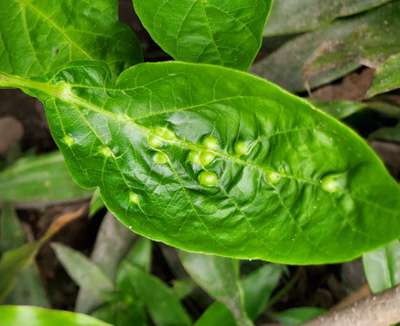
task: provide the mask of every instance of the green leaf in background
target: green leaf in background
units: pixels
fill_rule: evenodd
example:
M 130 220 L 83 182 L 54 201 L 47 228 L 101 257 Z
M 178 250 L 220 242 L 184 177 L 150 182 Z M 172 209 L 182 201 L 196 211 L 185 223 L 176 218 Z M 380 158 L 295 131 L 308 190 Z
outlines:
M 112 213 L 135 232 L 182 249 L 240 258 L 259 258 L 274 262 L 297 264 L 314 264 L 349 260 L 397 238 L 400 233 L 400 189 L 371 148 L 349 128 L 313 107 L 307 102 L 287 93 L 275 85 L 246 73 L 216 66 L 175 62 L 137 65 L 126 71 L 114 83 L 106 66 L 97 62 L 71 64 L 47 82 L 39 82 L 3 74 L 0 80 L 0 86 L 17 87 L 37 93 L 44 103 L 53 135 L 76 181 L 84 188 L 100 187 L 103 200 Z M 339 234 L 342 241 L 336 241 Z
M 321 308 L 309 307 L 302 307 L 298 308 L 289 309 L 285 311 L 273 314 L 273 317 L 283 325 L 286 326 L 297 326 L 302 325 L 306 322 L 315 318 L 321 315 L 327 311 Z
M 246 311 L 249 317 L 254 320 L 263 312 L 272 293 L 278 284 L 283 270 L 282 266 L 269 264 L 259 268 L 245 277 L 241 282 L 244 295 L 244 300 Z M 229 309 L 223 304 L 219 302 L 214 302 L 203 314 L 196 322 L 195 326 L 209 326 L 213 325 L 236 326 L 235 320 Z
M 104 208 L 104 203 L 101 197 L 100 190 L 97 188 L 93 194 L 93 195 L 90 202 L 89 213 L 89 217 L 93 217 L 97 212 L 103 208 Z
M 134 34 L 129 28 L 118 21 L 118 2 L 114 0 L 83 1 L 79 0 L 62 1 L 56 0 L 43 0 L 27 1 L 12 0 L 0 2 L 0 34 L 2 42 L 0 44 L 0 65 L 2 71 L 26 77 L 41 76 L 73 60 L 82 59 L 95 59 L 107 61 L 117 72 L 142 60 L 142 54 L 140 46 Z
M 378 68 L 375 74 L 372 86 L 368 91 L 367 96 L 370 97 L 383 93 L 388 92 L 395 89 L 400 88 L 400 52 L 391 57 L 380 66 Z
M 18 277 L 22 271 L 29 267 L 38 251 L 40 246 L 39 242 L 32 242 L 24 245 L 15 249 L 5 252 L 2 256 L 0 262 L 0 302 L 4 301 L 13 289 L 18 279 Z
M 256 319 L 264 310 L 273 291 L 277 286 L 282 275 L 283 267 L 278 265 L 269 264 L 263 266 L 246 276 L 242 282 L 242 287 L 244 292 L 245 306 L 247 313 L 252 320 Z
M 13 206 L 10 204 L 5 204 L 0 207 L 0 257 L 3 252 L 10 250 L 16 247 L 21 246 L 25 243 L 26 237 L 22 227 L 19 221 Z
M 193 291 L 196 286 L 196 284 L 190 279 L 179 279 L 173 281 L 173 290 L 178 298 L 180 299 L 184 299 L 186 297 Z
M 152 256 L 152 243 L 149 239 L 143 238 L 139 238 L 128 253 L 122 262 L 122 264 L 126 264 L 136 266 L 147 272 L 150 272 Z
M 396 286 L 396 285 L 400 284 L 400 242 L 397 240 L 384 247 L 375 251 L 363 255 L 363 262 L 365 274 L 370 288 L 373 293 L 378 293 Z
M 299 33 L 314 30 L 321 26 L 329 23 L 340 17 L 350 16 L 374 8 L 391 1 L 391 0 L 305 0 L 275 0 L 269 20 L 265 28 L 264 36 L 272 36 Z
M 393 1 L 385 5 L 360 15 L 341 20 L 319 30 L 295 38 L 289 41 L 268 57 L 256 64 L 252 69 L 255 73 L 281 85 L 285 88 L 292 91 L 302 91 L 309 87 L 313 88 L 332 81 L 343 76 L 364 64 L 375 67 L 392 55 L 400 52 L 400 43 L 397 39 L 397 33 L 400 28 L 400 1 Z
M 239 261 L 222 257 L 188 253 L 186 252 L 180 252 L 181 261 L 186 270 L 194 281 L 212 297 L 229 308 L 235 319 L 239 325 L 253 325 L 247 315 L 245 308 L 243 291 L 239 279 Z
M 6 293 L 4 296 L 6 305 L 7 304 L 33 305 L 47 307 L 49 304 L 36 264 L 32 264 L 32 265 L 18 272 L 18 269 L 15 282 L 12 280 L 10 281 L 16 285 L 8 295 L 9 290 L 5 291 Z M 0 257 L 2 253 L 20 246 L 23 246 L 27 239 L 22 226 L 17 217 L 14 209 L 11 205 L 7 204 L 0 208 Z M 3 269 L 3 272 L 10 273 L 11 265 L 7 268 Z M 6 280 L 10 280 L 7 275 L 0 274 L 0 280 L 3 276 Z
M 0 172 L 0 202 L 12 202 L 23 206 L 36 207 L 41 205 L 52 204 L 56 202 L 62 202 L 86 199 L 90 197 L 90 192 L 82 189 L 72 180 L 71 176 L 66 167 L 62 154 L 58 152 L 42 155 L 35 157 L 23 158 L 19 160 L 14 164 L 6 169 Z
M 111 280 L 115 280 L 119 264 L 128 252 L 137 236 L 118 221 L 111 213 L 107 213 L 103 220 L 99 230 L 91 257 L 91 261 L 98 266 L 105 275 Z M 90 288 L 80 288 L 75 308 L 76 311 L 86 313 L 91 311 L 102 303 L 104 300 L 94 293 L 92 293 Z
M 169 54 L 175 59 L 184 61 L 209 63 L 232 67 L 245 70 L 251 65 L 261 45 L 263 29 L 271 7 L 272 0 L 234 0 L 226 1 L 212 0 L 208 1 L 198 0 L 161 1 L 157 0 L 134 0 L 135 10 L 141 21 L 154 40 Z
M 361 102 L 349 101 L 314 101 L 310 101 L 319 109 L 332 116 L 340 120 L 348 117 L 368 107 L 366 103 Z
M 388 127 L 379 129 L 373 133 L 369 136 L 369 139 L 374 139 L 392 142 L 399 142 L 400 144 L 400 123 L 399 125 L 391 128 Z
M 191 321 L 189 316 L 179 301 L 172 289 L 165 285 L 162 281 L 148 273 L 141 268 L 125 261 L 122 268 L 118 274 L 117 280 L 118 288 L 122 293 L 127 293 L 131 292 L 135 293 L 137 298 L 145 304 L 153 322 L 158 326 L 191 325 Z
M 51 310 L 37 307 L 21 306 L 0 306 L 1 324 L 7 326 L 18 326 L 22 325 L 37 326 L 52 326 L 56 325 L 69 326 L 112 326 L 110 325 L 85 315 L 65 311 Z
M 114 289 L 113 281 L 108 278 L 99 267 L 81 253 L 61 244 L 53 243 L 52 246 L 57 256 L 69 275 L 79 287 L 85 288 L 91 292 L 104 300 Z

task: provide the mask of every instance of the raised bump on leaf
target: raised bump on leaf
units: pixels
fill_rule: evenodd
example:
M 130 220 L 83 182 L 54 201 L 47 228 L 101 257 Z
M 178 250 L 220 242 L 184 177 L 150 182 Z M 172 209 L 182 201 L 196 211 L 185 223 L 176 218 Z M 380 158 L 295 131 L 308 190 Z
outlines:
M 236 155 L 241 156 L 246 155 L 249 153 L 250 147 L 248 142 L 243 141 L 239 141 L 235 143 L 234 148 L 234 152 L 235 150 Z
M 346 174 L 342 173 L 338 174 L 333 174 L 325 176 L 321 181 L 321 185 L 324 190 L 330 193 L 334 193 L 339 191 L 343 191 L 345 188 L 347 183 L 347 179 Z
M 162 152 L 157 152 L 153 157 L 153 161 L 157 164 L 161 165 L 169 163 L 168 162 L 168 158 L 167 154 L 166 154 Z
M 208 187 L 213 187 L 217 186 L 219 181 L 217 176 L 216 173 L 208 171 L 202 171 L 199 175 L 198 179 L 200 184 L 203 186 Z
M 139 194 L 133 193 L 135 192 L 130 192 L 129 194 L 129 198 L 130 202 L 136 205 L 139 204 L 140 199 L 138 195 Z
M 212 162 L 215 158 L 216 155 L 212 152 L 208 151 L 202 151 L 200 155 L 200 164 L 204 167 L 205 167 L 212 163 Z
M 209 149 L 216 150 L 220 148 L 219 143 L 216 137 L 209 135 L 210 136 L 206 136 L 203 140 L 203 145 Z

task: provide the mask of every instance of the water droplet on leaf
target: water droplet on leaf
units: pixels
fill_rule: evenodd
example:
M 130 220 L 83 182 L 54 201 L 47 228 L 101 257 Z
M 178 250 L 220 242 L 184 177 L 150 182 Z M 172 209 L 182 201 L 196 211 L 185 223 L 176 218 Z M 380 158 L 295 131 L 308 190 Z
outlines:
M 104 146 L 100 148 L 100 152 L 103 156 L 107 157 L 111 157 L 113 154 L 112 150 L 108 147 Z
M 64 143 L 68 146 L 70 147 L 74 145 L 75 143 L 75 142 L 74 138 L 68 135 L 65 135 L 63 139 Z

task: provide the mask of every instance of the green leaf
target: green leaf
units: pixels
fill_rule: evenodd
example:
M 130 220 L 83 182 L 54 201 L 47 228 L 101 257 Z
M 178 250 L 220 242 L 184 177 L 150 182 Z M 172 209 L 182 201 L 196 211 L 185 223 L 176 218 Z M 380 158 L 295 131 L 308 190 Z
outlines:
M 143 303 L 137 301 L 133 301 L 131 297 L 128 294 L 125 298 L 117 295 L 114 301 L 109 302 L 105 305 L 96 310 L 91 314 L 92 316 L 116 326 L 146 326 L 148 325 Z
M 244 300 L 247 313 L 252 320 L 256 319 L 264 310 L 273 291 L 277 286 L 282 275 L 283 270 L 282 266 L 270 264 L 261 267 L 247 276 L 242 282 L 242 285 L 244 293 Z
M 214 302 L 201 316 L 196 322 L 194 326 L 237 326 L 237 324 L 230 310 L 223 304 L 219 302 Z
M 321 315 L 327 311 L 321 308 L 309 307 L 303 307 L 301 308 L 297 308 L 289 309 L 285 311 L 277 313 L 273 315 L 274 318 L 285 326 L 295 326 L 302 325 L 306 322 L 315 318 Z
M 400 52 L 400 44 L 397 40 L 397 32 L 400 28 L 400 2 L 393 1 L 374 10 L 344 20 L 340 20 L 319 30 L 299 36 L 289 41 L 272 54 L 254 66 L 253 71 L 259 75 L 279 84 L 289 90 L 294 91 L 299 91 L 319 86 L 339 78 L 356 69 L 366 62 L 369 66 L 375 67 L 392 55 Z
M 375 139 L 387 141 L 392 142 L 399 142 L 400 144 L 400 123 L 398 126 L 394 127 L 381 128 L 376 131 L 369 136 L 369 139 Z
M 136 266 L 147 272 L 150 272 L 152 256 L 152 242 L 145 238 L 139 238 L 125 257 L 122 262 L 122 268 L 127 265 L 131 265 Z
M 97 265 L 92 262 L 81 253 L 61 244 L 53 243 L 52 245 L 57 257 L 71 278 L 82 288 L 86 288 L 94 295 L 101 299 L 105 300 L 108 294 L 114 290 L 114 286 L 113 281 L 108 278 Z
M 80 59 L 91 59 L 105 60 L 112 66 L 114 70 L 119 71 L 143 60 L 139 43 L 131 30 L 126 26 L 118 22 L 118 0 L 108 0 L 85 1 L 77 0 L 63 1 L 53 0 L 12 0 L 0 2 L 0 61 L 1 71 L 27 77 L 40 76 L 56 69 L 70 61 Z
M 261 258 L 272 262 L 298 264 L 330 263 L 349 260 L 397 238 L 400 233 L 400 189 L 377 156 L 364 141 L 350 129 L 299 98 L 289 94 L 273 84 L 248 74 L 218 66 L 174 62 L 136 65 L 122 74 L 117 81 L 113 81 L 107 67 L 97 62 L 74 63 L 60 71 L 48 82 L 39 82 L 3 74 L 0 78 L 0 86 L 17 87 L 36 93 L 44 103 L 52 132 L 76 181 L 85 188 L 100 187 L 102 198 L 111 212 L 135 232 L 182 249 L 240 258 Z
M 366 103 L 361 102 L 347 101 L 311 101 L 317 108 L 338 119 L 344 119 L 354 114 L 355 113 L 359 112 L 368 107 Z
M 41 326 L 52 326 L 56 325 L 71 326 L 112 326 L 110 325 L 85 315 L 64 311 L 53 310 L 35 307 L 23 306 L 0 306 L 1 323 L 4 325 L 18 325 Z
M 53 152 L 55 153 L 47 154 L 35 157 L 23 158 L 18 161 L 7 169 L 0 172 L 0 202 L 8 201 L 20 204 L 26 206 L 34 206 L 50 204 L 54 204 L 54 202 L 62 202 L 85 199 L 90 197 L 90 192 L 82 189 L 72 180 L 71 176 L 66 167 L 62 154 L 58 152 Z
M 34 304 L 38 306 L 50 306 L 36 265 L 32 265 L 18 272 L 18 268 L 17 270 L 18 276 L 15 275 L 16 280 L 11 280 L 10 283 L 15 285 L 11 291 L 8 287 L 5 296 L 6 298 L 5 302 L 8 304 L 23 304 L 25 305 Z M 17 217 L 14 209 L 12 205 L 6 204 L 0 209 L 0 254 L 12 249 L 23 245 L 26 241 L 26 236 L 22 227 Z M 9 265 L 3 272 L 8 272 L 13 265 Z M 9 280 L 8 276 L 3 276 Z M 3 277 L 1 273 L 0 278 Z M 7 295 L 10 290 L 11 292 Z
M 180 254 L 181 261 L 186 270 L 190 275 L 193 280 L 211 296 L 218 301 L 224 304 L 232 313 L 239 325 L 252 325 L 245 310 L 243 291 L 239 279 L 239 261 L 221 257 L 187 253 L 182 251 Z
M 199 0 L 162 1 L 156 0 L 134 0 L 135 10 L 143 24 L 154 40 L 169 54 L 175 59 L 184 61 L 209 63 L 232 67 L 245 70 L 251 65 L 261 45 L 263 29 L 272 4 L 272 0 L 239 0 L 221 1 L 213 0 L 209 1 Z
M 305 0 L 301 1 L 295 0 L 275 0 L 269 20 L 265 28 L 264 36 L 272 36 L 299 33 L 314 30 L 321 26 L 329 23 L 340 17 L 350 16 L 374 8 L 391 1 L 391 0 Z
M 395 89 L 400 88 L 400 52 L 391 57 L 380 66 L 378 68 L 375 74 L 372 86 L 368 91 L 367 96 L 370 97 L 383 93 L 388 92 Z
M 196 286 L 194 282 L 190 279 L 179 279 L 173 281 L 173 290 L 175 294 L 179 299 L 183 299 L 187 297 L 195 288 Z
M 129 263 L 125 262 L 123 267 L 118 275 L 117 283 L 120 291 L 126 293 L 132 292 L 145 304 L 150 315 L 154 323 L 159 326 L 180 325 L 191 325 L 191 320 L 172 290 L 157 278 L 146 272 L 141 268 Z
M 5 204 L 0 207 L 0 257 L 3 252 L 7 251 L 19 246 L 23 245 L 25 242 L 25 235 L 22 227 L 19 221 L 13 206 L 10 204 Z
M 101 197 L 100 190 L 98 189 L 96 189 L 92 197 L 90 202 L 89 213 L 89 217 L 93 217 L 100 209 L 104 208 L 104 203 Z
M 382 248 L 372 252 L 364 254 L 363 258 L 364 270 L 369 286 L 373 293 L 378 293 L 396 286 L 396 285 L 400 284 L 400 242 L 397 240 Z
M 263 266 L 246 276 L 242 283 L 243 292 L 246 311 L 249 317 L 254 320 L 263 312 L 272 292 L 278 284 L 283 270 L 281 266 L 269 264 Z M 196 322 L 196 326 L 218 325 L 231 326 L 229 325 L 236 326 L 235 320 L 229 309 L 223 304 L 216 302 L 210 306 Z
M 111 213 L 107 213 L 103 220 L 99 230 L 91 257 L 91 261 L 96 264 L 107 277 L 111 280 L 115 280 L 119 264 L 124 257 L 125 257 L 137 236 L 118 221 Z M 99 305 L 103 300 L 94 293 L 92 293 L 90 288 L 80 288 L 76 304 L 75 310 L 79 312 L 87 313 Z

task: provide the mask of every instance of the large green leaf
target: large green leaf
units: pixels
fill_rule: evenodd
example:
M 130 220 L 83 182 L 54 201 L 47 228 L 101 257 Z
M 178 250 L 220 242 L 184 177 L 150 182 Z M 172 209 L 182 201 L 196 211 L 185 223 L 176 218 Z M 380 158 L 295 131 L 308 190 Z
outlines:
M 391 0 L 305 0 L 275 0 L 269 20 L 265 28 L 264 36 L 270 36 L 299 33 L 313 30 L 322 25 L 325 25 L 340 17 L 350 16 L 376 7 L 391 1 Z
M 23 245 L 26 241 L 24 232 L 22 227 L 19 221 L 13 206 L 9 204 L 5 204 L 0 207 L 0 258 L 2 253 L 13 248 Z
M 261 45 L 263 29 L 271 6 L 272 0 L 231 0 L 227 1 L 213 0 L 168 0 L 164 1 L 154 0 L 133 0 L 136 12 L 153 39 L 168 53 L 177 60 L 210 63 L 242 69 L 247 69 L 254 59 Z
M 44 103 L 53 135 L 73 175 L 80 185 L 88 188 L 99 187 L 105 204 L 121 221 L 138 233 L 183 249 L 241 258 L 260 258 L 275 262 L 304 264 L 346 261 L 397 238 L 400 233 L 400 190 L 398 184 L 390 177 L 383 164 L 363 140 L 347 127 L 313 107 L 307 102 L 287 93 L 275 85 L 248 74 L 218 66 L 174 62 L 138 65 L 124 72 L 116 81 L 112 81 L 108 68 L 97 61 L 71 64 L 48 81 L 39 82 L 4 74 L 0 75 L 0 86 L 24 88 L 36 93 Z
M 0 65 L 2 71 L 28 77 L 35 76 L 40 76 L 59 67 L 69 61 L 80 59 L 97 59 L 106 60 L 115 70 L 119 71 L 140 61 L 142 57 L 140 46 L 133 32 L 126 26 L 118 22 L 118 0 L 99 0 L 93 1 L 71 0 L 67 1 L 51 0 L 11 0 L 0 2 Z
M 227 258 L 182 252 L 180 254 L 181 261 L 186 270 L 194 281 L 201 287 L 211 296 L 228 307 L 239 325 L 252 325 L 252 324 L 246 313 L 245 308 L 243 290 L 239 281 L 239 261 Z
M 371 87 L 368 92 L 368 96 L 370 97 L 396 89 L 400 87 L 400 53 L 397 53 L 389 58 L 389 59 L 380 66 L 378 68 Z
M 69 326 L 112 326 L 110 325 L 85 315 L 64 311 L 51 310 L 42 308 L 25 306 L 0 306 L 0 321 L 2 325 L 13 326 L 21 325 L 38 326 L 52 326 L 56 325 Z
M 390 56 L 400 52 L 400 43 L 397 38 L 397 33 L 400 28 L 400 1 L 394 1 L 361 15 L 338 21 L 319 30 L 296 37 L 285 44 L 271 55 L 254 66 L 253 71 L 262 76 L 292 91 L 302 91 L 308 87 L 312 88 L 332 81 L 347 74 L 364 64 L 368 66 L 376 67 Z
M 378 293 L 394 287 L 400 283 L 400 242 L 397 240 L 384 247 L 375 251 L 363 255 L 363 261 L 365 274 L 368 281 L 369 286 L 374 293 Z
M 62 202 L 89 198 L 91 193 L 79 187 L 73 181 L 64 161 L 62 154 L 57 152 L 36 157 L 23 158 L 17 161 L 16 163 L 5 170 L 0 172 L 0 202 L 8 201 L 24 205 L 33 206 L 49 204 L 56 202 Z

